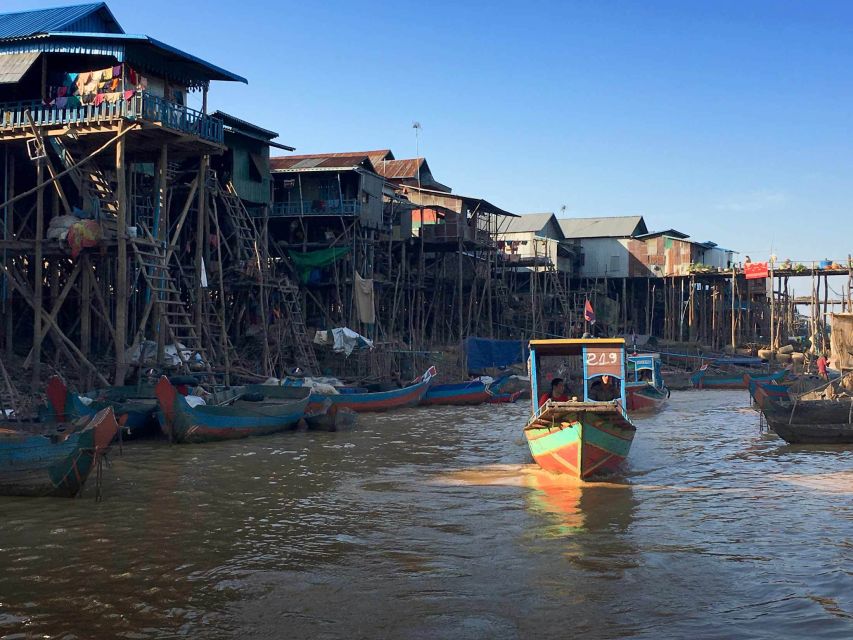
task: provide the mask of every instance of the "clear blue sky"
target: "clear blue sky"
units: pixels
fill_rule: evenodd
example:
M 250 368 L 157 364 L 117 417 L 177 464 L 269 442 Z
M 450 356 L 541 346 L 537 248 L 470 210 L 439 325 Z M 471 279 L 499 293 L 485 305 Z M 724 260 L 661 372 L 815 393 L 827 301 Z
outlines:
M 249 0 L 192 2 L 114 0 L 108 4 L 127 32 L 151 35 L 249 78 L 249 84 L 214 83 L 210 104 L 275 131 L 300 153 L 391 148 L 398 158 L 416 155 L 412 120 L 423 123 L 421 147 L 437 179 L 460 193 L 482 196 L 515 213 L 565 209 L 568 216 L 643 214 L 651 230 L 674 227 L 699 240 L 710 240 L 762 260 L 774 249 L 780 260 L 841 259 L 853 250 L 851 120 L 853 108 L 853 2 L 681 0 L 553 2 L 302 2 Z M 3 0 L 4 11 L 58 5 L 58 0 Z

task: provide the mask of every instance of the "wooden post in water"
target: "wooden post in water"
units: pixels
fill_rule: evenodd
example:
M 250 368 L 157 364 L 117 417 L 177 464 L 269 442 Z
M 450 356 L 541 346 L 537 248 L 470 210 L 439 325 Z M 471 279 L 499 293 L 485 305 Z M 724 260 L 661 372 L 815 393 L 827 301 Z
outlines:
M 127 248 L 127 205 L 126 186 L 125 137 L 120 137 L 116 144 L 116 167 L 117 187 L 116 196 L 118 204 L 117 221 L 117 270 L 115 287 L 116 299 L 116 309 L 115 342 L 116 364 L 114 384 L 121 387 L 124 383 L 126 372 L 126 361 L 125 357 L 128 307 Z M 121 123 L 119 129 L 119 135 L 123 132 L 125 124 Z
M 732 352 L 734 353 L 736 349 L 736 327 L 735 304 L 736 273 L 736 268 L 732 264 L 731 293 L 731 344 Z
M 33 365 L 32 374 L 32 385 L 34 389 L 40 388 L 41 345 L 42 341 L 42 307 L 43 273 L 42 242 L 44 234 L 44 200 L 43 177 L 43 161 L 39 158 L 36 162 L 36 180 L 38 189 L 36 195 L 36 220 L 34 258 L 34 309 L 32 360 Z
M 772 256 L 770 258 L 770 275 L 769 279 L 770 291 L 770 350 L 775 353 L 777 347 L 776 344 L 775 321 L 775 290 L 774 267 L 774 260 Z

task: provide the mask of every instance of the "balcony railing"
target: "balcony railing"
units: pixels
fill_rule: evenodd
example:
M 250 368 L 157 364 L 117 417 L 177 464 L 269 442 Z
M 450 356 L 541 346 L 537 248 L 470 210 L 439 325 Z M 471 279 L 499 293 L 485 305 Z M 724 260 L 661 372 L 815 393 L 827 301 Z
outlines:
M 30 124 L 26 116 L 28 110 L 34 126 L 90 125 L 111 122 L 122 118 L 150 122 L 181 133 L 194 135 L 202 139 L 222 145 L 224 139 L 223 124 L 221 120 L 146 92 L 138 92 L 128 99 L 71 107 L 60 107 L 44 104 L 40 101 L 25 101 L 0 104 L 0 133 L 27 128 Z
M 347 199 L 321 200 L 299 200 L 273 204 L 270 215 L 272 217 L 302 216 L 300 215 L 312 216 L 331 215 L 352 216 L 359 215 L 361 211 L 361 205 L 358 199 Z

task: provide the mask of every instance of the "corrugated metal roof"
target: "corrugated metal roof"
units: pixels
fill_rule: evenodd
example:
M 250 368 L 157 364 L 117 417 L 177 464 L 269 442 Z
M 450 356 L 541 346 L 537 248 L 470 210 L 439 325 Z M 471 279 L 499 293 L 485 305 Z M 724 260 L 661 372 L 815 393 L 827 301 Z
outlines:
M 100 12 L 100 24 L 110 33 L 123 33 L 123 30 L 104 2 L 84 4 L 11 13 L 0 13 L 0 39 L 23 37 L 42 33 L 55 32 L 81 28 L 78 23 L 89 25 L 89 29 L 95 22 L 85 20 Z
M 347 152 L 322 153 L 306 154 L 287 156 L 290 158 L 336 158 L 363 157 L 367 156 L 370 160 L 374 168 L 380 163 L 384 161 L 393 160 L 394 156 L 390 149 L 382 149 L 382 150 Z
M 24 53 L 0 55 L 0 84 L 18 83 L 39 57 L 39 52 Z
M 309 170 L 332 170 L 336 169 L 347 170 L 362 168 L 373 171 L 373 167 L 367 155 L 353 156 L 348 155 L 340 156 L 316 155 L 311 156 L 301 155 L 293 155 L 295 156 L 274 157 L 270 159 L 271 171 L 275 172 Z
M 379 163 L 377 170 L 380 174 L 389 179 L 403 179 L 408 178 L 417 179 L 419 168 L 422 170 L 427 161 L 423 158 L 412 159 L 392 160 Z
M 544 212 L 542 213 L 535 213 L 523 214 L 518 217 L 502 218 L 499 223 L 498 227 L 502 233 L 515 233 L 538 232 L 548 225 L 549 221 L 556 216 L 550 212 Z
M 612 217 L 580 218 L 560 219 L 559 223 L 564 235 L 568 239 L 595 238 L 616 237 L 614 238 L 629 237 L 647 233 L 648 231 L 642 216 L 616 216 Z
M 4 41 L 0 38 L 0 52 L 15 53 L 30 51 L 100 55 L 113 55 L 117 61 L 150 66 L 156 61 L 167 67 L 171 76 L 182 80 L 192 86 L 195 82 L 214 80 L 248 82 L 245 78 L 148 36 L 139 34 L 88 33 L 72 32 L 50 32 L 50 33 L 28 36 Z M 166 68 L 150 70 L 166 72 Z
M 677 239 L 686 239 L 690 235 L 671 228 L 665 230 L 637 235 L 637 239 L 648 239 L 660 236 L 665 236 Z

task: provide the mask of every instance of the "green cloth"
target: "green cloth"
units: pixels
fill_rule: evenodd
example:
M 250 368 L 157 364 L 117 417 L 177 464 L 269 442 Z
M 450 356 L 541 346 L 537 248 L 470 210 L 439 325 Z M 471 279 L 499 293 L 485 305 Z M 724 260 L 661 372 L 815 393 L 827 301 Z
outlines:
M 296 269 L 300 274 L 300 278 L 303 283 L 307 283 L 310 273 L 314 269 L 329 266 L 345 255 L 350 251 L 350 247 L 339 247 L 326 249 L 304 253 L 298 253 L 288 249 L 288 254 Z

